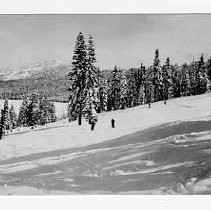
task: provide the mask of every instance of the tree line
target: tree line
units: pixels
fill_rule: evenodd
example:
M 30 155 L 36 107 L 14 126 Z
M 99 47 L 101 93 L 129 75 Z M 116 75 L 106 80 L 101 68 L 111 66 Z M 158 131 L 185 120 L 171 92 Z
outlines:
M 184 96 L 197 95 L 205 93 L 211 89 L 211 58 L 205 62 L 202 54 L 198 60 L 194 60 L 189 63 L 185 63 L 181 65 L 176 64 L 172 64 L 169 57 L 167 57 L 165 62 L 162 66 L 159 55 L 159 50 L 156 48 L 153 64 L 147 68 L 141 63 L 139 68 L 132 68 L 128 70 L 120 69 L 115 66 L 113 70 L 100 70 L 96 65 L 96 59 L 94 43 L 92 36 L 89 36 L 87 45 L 85 39 L 82 33 L 80 32 L 77 37 L 72 60 L 72 68 L 69 73 L 68 76 L 70 82 L 69 93 L 69 99 L 68 114 L 70 121 L 78 119 L 78 124 L 82 125 L 82 115 L 89 121 L 96 118 L 97 114 L 104 111 L 108 111 L 129 108 L 139 105 L 148 104 L 150 108 L 152 102 L 163 101 L 166 105 L 168 99 Z
M 57 118 L 56 116 L 54 104 L 48 100 L 47 99 L 44 95 L 34 93 L 30 95 L 31 96 L 25 95 L 23 98 L 22 103 L 19 110 L 18 116 L 15 112 L 13 104 L 9 107 L 8 103 L 8 99 L 5 99 L 3 109 L 1 110 L 0 129 L 0 139 L 6 133 L 10 131 L 11 133 L 13 129 L 19 127 L 31 127 L 39 125 L 44 125 L 50 122 L 55 122 Z

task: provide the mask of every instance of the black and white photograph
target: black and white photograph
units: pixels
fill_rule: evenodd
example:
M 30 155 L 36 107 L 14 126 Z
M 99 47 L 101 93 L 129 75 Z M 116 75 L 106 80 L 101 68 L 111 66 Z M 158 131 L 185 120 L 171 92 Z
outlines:
M 180 13 L 170 14 L 138 14 L 0 14 L 0 182 L 0 195 L 137 195 L 211 195 L 211 189 L 211 14 Z

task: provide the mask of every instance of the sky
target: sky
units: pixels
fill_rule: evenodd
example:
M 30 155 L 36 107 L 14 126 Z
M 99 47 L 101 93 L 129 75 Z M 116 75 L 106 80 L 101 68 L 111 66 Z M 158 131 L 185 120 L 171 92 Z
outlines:
M 155 49 L 159 49 L 161 60 L 163 64 L 168 55 L 172 63 L 176 63 L 180 64 L 186 61 L 189 62 L 193 59 L 196 59 L 203 53 L 206 59 L 211 55 L 211 14 L 176 14 L 172 15 L 168 14 L 162 15 L 136 15 L 131 15 L 0 15 L 0 69 L 7 68 L 11 68 L 45 60 L 58 60 L 70 63 L 72 60 L 73 50 L 78 32 L 82 32 L 87 40 L 90 33 L 92 35 L 95 43 L 97 65 L 101 68 L 112 68 L 116 65 L 121 68 L 139 67 L 141 62 L 147 66 L 151 65 L 153 61 Z

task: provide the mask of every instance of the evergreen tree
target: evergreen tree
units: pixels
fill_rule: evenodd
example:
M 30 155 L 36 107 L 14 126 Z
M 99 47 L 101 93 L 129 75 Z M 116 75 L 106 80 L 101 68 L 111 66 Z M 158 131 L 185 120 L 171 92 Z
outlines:
M 97 69 L 95 65 L 96 61 L 95 53 L 94 44 L 91 34 L 88 41 L 87 52 L 87 66 L 85 78 L 85 101 L 84 99 L 85 106 L 83 109 L 83 114 L 87 116 L 88 114 L 89 118 L 92 118 L 92 113 L 96 113 L 99 108 L 99 98 L 98 100 L 99 92 L 99 72 L 98 67 Z M 87 104 L 90 104 L 91 102 L 91 115 L 90 116 L 90 111 L 88 107 L 87 108 Z M 95 110 L 96 111 L 92 111 L 94 108 Z M 86 101 L 87 99 L 88 101 L 88 102 Z M 86 112 L 87 110 L 87 114 Z
M 119 108 L 120 104 L 120 83 L 119 72 L 116 66 L 115 65 L 113 72 L 112 70 L 111 86 L 111 105 L 114 110 L 117 110 Z
M 162 90 L 163 90 L 162 84 L 163 84 L 162 74 L 162 70 L 160 64 L 159 53 L 158 49 L 156 49 L 155 54 L 154 62 L 153 67 L 153 77 L 154 99 L 155 102 L 161 100 L 162 100 L 163 96 Z
M 18 125 L 20 125 L 27 126 L 28 116 L 27 117 L 28 113 L 28 109 L 29 101 L 28 96 L 24 96 L 22 102 L 21 106 L 20 107 L 18 118 Z
M 17 127 L 17 116 L 15 112 L 13 104 L 12 104 L 9 110 L 9 115 L 10 121 L 12 128 L 13 129 Z
M 85 42 L 83 34 L 80 32 L 77 37 L 76 45 L 75 46 L 72 64 L 72 68 L 68 75 L 70 82 L 70 86 L 69 90 L 70 94 L 69 100 L 68 113 L 70 120 L 76 120 L 78 117 L 78 125 L 82 125 L 82 111 L 83 109 L 86 96 L 85 86 L 86 84 L 86 79 L 87 59 L 87 54 Z
M 163 91 L 162 89 L 163 95 L 163 99 L 166 104 L 166 100 L 168 100 L 169 92 L 170 82 L 170 78 L 171 68 L 170 61 L 169 57 L 167 57 L 165 65 L 164 64 L 162 73 L 163 85 Z
M 202 54 L 198 63 L 196 71 L 196 84 L 197 82 L 196 90 L 196 94 L 202 94 L 206 92 L 207 88 L 207 81 L 205 69 L 205 65 L 204 61 L 203 54 Z
M 139 91 L 137 87 L 136 74 L 135 72 L 136 70 L 132 68 L 133 69 L 129 69 L 128 78 L 128 83 L 127 100 L 127 107 L 132 107 L 138 105 L 138 101 Z
M 139 96 L 140 104 L 145 104 L 146 100 L 146 71 L 145 66 L 141 65 L 143 64 L 141 63 L 140 75 L 140 79 L 141 85 L 140 83 Z
M 9 108 L 8 101 L 9 100 L 5 99 L 3 112 L 4 118 L 3 116 L 4 120 L 4 125 L 6 130 L 9 130 L 10 128 L 10 121 Z
M 85 96 L 87 91 L 88 92 L 90 88 L 93 88 L 97 86 L 98 85 L 99 71 L 97 67 L 95 66 L 96 60 L 94 44 L 91 34 L 88 41 L 87 52 L 87 63 L 85 79 Z
M 182 67 L 180 84 L 180 88 L 181 96 L 186 96 L 190 95 L 190 80 L 188 72 L 188 65 L 185 63 Z
M 127 104 L 127 82 L 125 72 L 122 72 L 122 74 L 120 80 L 120 109 L 125 109 Z
M 29 99 L 29 102 L 27 110 L 27 125 L 30 126 L 38 125 L 40 120 L 39 114 L 40 116 L 39 103 L 39 95 L 35 93 L 31 95 Z
M 108 95 L 108 79 L 102 75 L 100 78 L 99 87 L 99 108 L 100 112 L 103 111 L 107 111 Z
M 172 97 L 181 97 L 180 82 L 180 75 L 179 66 L 175 65 L 174 66 L 172 69 Z
M 38 116 L 39 114 L 39 123 L 40 125 L 44 125 L 49 122 L 51 122 L 50 119 L 48 107 L 48 102 L 46 98 L 46 96 L 45 98 L 42 94 L 39 99 L 39 104 L 38 106 L 39 112 Z
M 90 88 L 87 94 L 86 101 L 85 99 L 86 103 L 85 106 L 83 110 L 83 114 L 88 121 L 91 122 L 92 119 L 96 119 L 97 117 L 96 107 L 98 106 L 99 100 L 98 102 L 98 97 L 97 93 L 98 93 L 97 87 L 95 88 Z
M 146 84 L 145 88 L 146 92 L 146 103 L 150 104 L 149 105 L 149 107 L 151 106 L 151 102 L 152 102 L 154 97 L 153 95 L 154 91 L 153 80 L 153 69 L 151 68 L 149 68 L 147 73 L 146 76 L 146 81 L 145 85 Z
M 4 110 L 1 110 L 1 114 L 0 127 L 0 138 L 1 140 L 4 134 L 5 134 L 5 129 L 6 131 L 5 126 L 5 121 L 4 114 Z
M 211 80 L 211 57 L 210 57 L 207 62 L 206 66 L 207 72 L 207 76 L 210 82 Z
M 197 86 L 196 75 L 196 71 L 197 65 L 195 61 L 194 60 L 190 63 L 188 71 L 190 83 L 190 95 L 196 95 L 197 93 Z

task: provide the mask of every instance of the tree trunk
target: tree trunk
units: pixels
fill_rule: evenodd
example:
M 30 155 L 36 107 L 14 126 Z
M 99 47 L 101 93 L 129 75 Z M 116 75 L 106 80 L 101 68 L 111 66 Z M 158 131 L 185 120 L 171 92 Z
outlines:
M 82 104 L 80 102 L 80 108 L 78 118 L 78 125 L 82 125 Z

